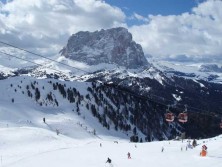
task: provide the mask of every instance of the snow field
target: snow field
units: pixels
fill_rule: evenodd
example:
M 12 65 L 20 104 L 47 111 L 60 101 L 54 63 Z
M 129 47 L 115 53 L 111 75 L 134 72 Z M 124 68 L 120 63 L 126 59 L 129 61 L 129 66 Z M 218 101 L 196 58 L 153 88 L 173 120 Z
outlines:
M 176 167 L 183 167 L 187 166 L 194 167 L 199 167 L 220 166 L 222 162 L 222 151 L 221 153 L 222 145 L 222 135 L 211 139 L 201 140 L 197 141 L 199 145 L 195 148 L 186 150 L 187 141 L 185 139 L 183 143 L 180 141 L 166 141 L 146 143 L 130 143 L 127 141 L 116 138 L 117 143 L 110 138 L 96 139 L 86 135 L 84 139 L 77 139 L 62 135 L 56 135 L 53 131 L 32 127 L 15 127 L 11 128 L 1 128 L 0 133 L 5 135 L 1 135 L 0 153 L 2 158 L 1 166 L 18 167 L 26 167 L 30 166 L 35 167 L 48 167 L 49 165 L 54 167 L 67 166 L 65 167 L 77 166 L 86 167 L 90 166 L 95 167 L 99 167 L 110 166 L 105 163 L 108 156 L 112 161 L 112 165 L 117 167 L 122 166 L 132 167 L 139 166 L 144 167 L 148 166 L 157 167 L 163 167 L 167 166 Z M 206 144 L 208 148 L 208 153 L 207 157 L 200 157 L 199 155 L 202 144 Z M 127 159 L 127 153 L 130 152 L 132 159 Z M 164 151 L 160 152 L 163 145 Z M 99 146 L 101 142 L 102 147 Z M 183 149 L 181 152 L 181 146 Z

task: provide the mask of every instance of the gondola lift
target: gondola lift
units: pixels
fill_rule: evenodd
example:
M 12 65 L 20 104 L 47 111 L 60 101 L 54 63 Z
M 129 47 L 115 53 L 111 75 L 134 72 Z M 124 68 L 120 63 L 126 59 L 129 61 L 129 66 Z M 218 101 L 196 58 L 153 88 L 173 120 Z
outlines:
M 175 117 L 175 116 L 171 111 L 170 113 L 169 107 L 168 105 L 167 113 L 165 115 L 165 120 L 168 122 L 173 122 Z
M 185 106 L 185 111 L 181 113 L 179 113 L 178 117 L 178 121 L 182 123 L 186 123 L 188 120 L 187 106 Z

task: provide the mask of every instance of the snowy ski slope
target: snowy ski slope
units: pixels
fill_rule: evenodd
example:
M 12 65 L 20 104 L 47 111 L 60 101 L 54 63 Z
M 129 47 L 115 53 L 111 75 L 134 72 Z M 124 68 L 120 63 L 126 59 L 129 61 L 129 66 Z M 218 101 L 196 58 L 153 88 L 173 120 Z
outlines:
M 82 139 L 71 137 L 64 135 L 58 135 L 50 130 L 34 127 L 29 127 L 25 126 L 21 127 L 2 127 L 2 124 L 0 130 L 1 135 L 0 144 L 1 166 L 8 167 L 49 167 L 47 166 L 59 167 L 63 166 L 70 167 L 74 166 L 89 167 L 99 167 L 110 166 L 105 163 L 108 156 L 112 159 L 112 165 L 118 167 L 122 166 L 133 167 L 137 166 L 144 167 L 148 166 L 155 167 L 163 167 L 167 166 L 176 167 L 208 167 L 212 166 L 216 167 L 220 167 L 222 162 L 222 136 L 198 141 L 199 145 L 195 148 L 186 150 L 187 141 L 167 141 L 135 144 L 119 138 L 109 138 L 111 137 L 96 138 L 85 133 L 80 128 L 76 130 L 76 134 L 81 134 Z M 200 157 L 199 154 L 203 142 L 208 146 L 208 153 L 207 157 Z M 132 159 L 127 159 L 127 153 L 130 152 Z M 160 152 L 163 145 L 164 151 Z M 118 144 L 114 142 L 118 140 Z M 99 146 L 101 142 L 102 147 Z
M 60 105 L 58 108 L 53 106 L 41 107 L 31 99 L 21 93 L 24 88 L 18 88 L 19 83 L 28 84 L 35 79 L 24 77 L 16 77 L 0 81 L 1 94 L 0 99 L 0 166 L 5 167 L 63 167 L 71 167 L 75 166 L 80 167 L 102 167 L 111 166 L 105 162 L 109 156 L 112 160 L 112 166 L 117 167 L 148 167 L 146 166 L 155 167 L 220 167 L 222 163 L 222 136 L 218 136 L 210 139 L 198 140 L 199 145 L 195 148 L 186 150 L 187 140 L 183 141 L 158 141 L 150 143 L 129 143 L 128 137 L 124 136 L 123 134 L 112 129 L 109 131 L 101 126 L 91 113 L 85 112 L 80 116 L 71 110 L 72 106 L 63 99 L 58 99 Z M 79 90 L 84 96 L 87 83 L 73 82 L 69 84 L 79 86 Z M 200 157 L 199 154 L 204 143 L 208 148 L 208 153 L 207 157 Z M 47 87 L 48 80 L 38 80 L 38 85 L 41 86 L 44 84 L 46 89 L 50 90 L 50 87 Z M 127 159 L 127 152 L 130 152 L 132 159 Z M 57 128 L 61 134 L 57 135 L 56 133 Z M 13 97 L 15 99 L 14 103 L 10 102 Z M 46 117 L 46 123 L 43 122 L 43 117 Z M 93 134 L 94 129 L 96 129 L 96 135 Z M 162 147 L 164 147 L 164 151 L 161 152 Z M 13 90 L 17 88 L 16 92 Z

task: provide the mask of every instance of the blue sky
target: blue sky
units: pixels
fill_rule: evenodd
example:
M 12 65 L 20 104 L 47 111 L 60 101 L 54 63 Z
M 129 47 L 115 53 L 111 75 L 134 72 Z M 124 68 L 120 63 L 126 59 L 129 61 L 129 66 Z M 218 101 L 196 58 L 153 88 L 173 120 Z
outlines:
M 197 4 L 202 2 L 206 0 L 103 0 L 107 3 L 113 6 L 116 6 L 122 9 L 127 15 L 131 15 L 135 12 L 141 15 L 146 16 L 150 14 L 155 15 L 161 14 L 162 15 L 177 15 L 186 12 L 190 12 L 190 11 L 193 7 L 197 6 Z M 4 3 L 7 1 L 12 1 L 10 0 L 0 0 L 0 1 Z
M 135 13 L 136 13 L 145 17 L 149 15 L 165 15 L 163 16 L 172 15 L 178 15 L 187 12 L 191 12 L 192 8 L 197 6 L 197 5 L 206 0 L 105 0 L 105 2 L 111 5 L 116 6 L 120 8 L 124 11 L 127 16 L 129 17 Z M 127 21 L 128 25 L 132 25 L 140 23 L 138 21 L 134 20 L 127 19 Z
M 155 15 L 159 14 L 163 15 L 180 14 L 184 12 L 190 11 L 191 8 L 195 6 L 197 6 L 197 1 L 193 0 L 105 0 L 107 3 L 121 8 L 123 10 L 128 14 L 133 14 L 131 13 L 135 12 L 141 15 L 145 16 L 150 14 Z
M 8 0 L 0 0 L 0 1 L 4 3 Z
M 123 10 L 128 14 L 133 14 L 131 13 L 135 12 L 141 15 L 146 16 L 150 14 L 155 15 L 159 14 L 164 15 L 175 15 L 190 11 L 192 7 L 197 6 L 197 1 L 193 0 L 106 0 L 104 1 L 112 5 L 119 7 Z

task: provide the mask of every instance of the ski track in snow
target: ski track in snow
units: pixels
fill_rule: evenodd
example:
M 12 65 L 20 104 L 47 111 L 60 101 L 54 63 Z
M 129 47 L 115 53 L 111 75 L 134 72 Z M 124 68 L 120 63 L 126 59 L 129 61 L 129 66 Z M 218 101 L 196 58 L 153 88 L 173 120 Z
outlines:
M 219 167 L 222 161 L 222 156 L 220 151 L 221 147 L 221 138 L 217 137 L 220 142 L 210 141 L 207 143 L 209 149 L 212 149 L 207 157 L 200 157 L 199 153 L 201 146 L 200 145 L 193 149 L 189 149 L 188 151 L 183 150 L 182 152 L 180 149 L 181 145 L 181 141 L 171 141 L 168 145 L 168 141 L 148 143 L 144 143 L 136 144 L 138 146 L 135 148 L 134 144 L 123 141 L 118 144 L 111 142 L 102 142 L 103 147 L 99 147 L 100 140 L 90 143 L 79 146 L 67 148 L 62 148 L 54 150 L 50 150 L 45 152 L 41 152 L 18 160 L 14 162 L 2 166 L 18 167 L 35 166 L 33 167 L 56 166 L 54 167 L 61 166 L 80 166 L 84 167 L 91 166 L 102 166 L 110 166 L 105 163 L 107 156 L 111 158 L 113 162 L 113 166 L 127 166 L 132 167 L 138 165 L 142 167 L 149 166 L 155 167 L 170 166 L 174 167 L 179 166 L 183 167 L 188 166 L 202 166 L 206 167 L 209 166 L 217 166 Z M 127 159 L 127 154 L 128 150 L 131 153 L 132 159 Z M 163 145 L 165 149 L 162 154 L 160 149 Z M 76 141 L 77 143 L 81 143 L 81 141 Z M 183 148 L 186 146 L 183 144 Z

